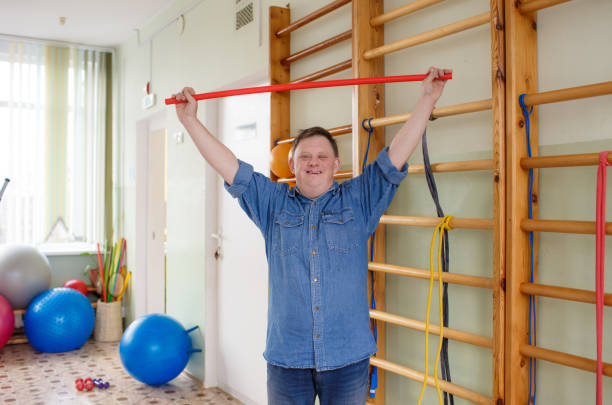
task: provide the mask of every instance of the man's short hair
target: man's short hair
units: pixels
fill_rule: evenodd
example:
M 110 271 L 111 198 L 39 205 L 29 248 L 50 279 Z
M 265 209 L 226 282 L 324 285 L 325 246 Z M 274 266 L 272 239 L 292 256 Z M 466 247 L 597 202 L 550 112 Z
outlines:
M 298 135 L 295 139 L 291 148 L 289 156 L 292 157 L 298 145 L 302 140 L 315 136 L 322 136 L 326 138 L 330 143 L 334 152 L 334 156 L 337 158 L 339 155 L 338 148 L 336 140 L 332 136 L 327 130 L 318 126 L 305 129 L 299 131 Z

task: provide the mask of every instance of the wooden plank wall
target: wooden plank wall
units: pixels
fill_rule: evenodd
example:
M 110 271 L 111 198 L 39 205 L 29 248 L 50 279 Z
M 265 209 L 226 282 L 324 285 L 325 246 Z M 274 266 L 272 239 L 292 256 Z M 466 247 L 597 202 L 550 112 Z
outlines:
M 530 275 L 529 233 L 525 224 L 528 218 L 528 171 L 521 167 L 521 160 L 527 157 L 525 122 L 518 100 L 520 94 L 528 93 L 535 104 L 531 115 L 531 148 L 533 157 L 538 155 L 537 104 L 612 93 L 612 82 L 591 86 L 537 95 L 537 10 L 567 1 L 563 0 L 539 0 L 522 2 L 513 0 L 490 0 L 490 12 L 477 16 L 479 24 L 489 22 L 491 38 L 491 73 L 492 95 L 491 100 L 468 101 L 461 105 L 436 108 L 434 117 L 474 112 L 491 108 L 493 149 L 492 166 L 478 168 L 471 162 L 462 162 L 477 170 L 492 169 L 493 197 L 493 254 L 494 258 L 492 280 L 487 288 L 492 288 L 493 301 L 492 374 L 492 397 L 487 397 L 451 384 L 444 385 L 459 395 L 478 403 L 509 404 L 526 404 L 529 400 L 529 356 L 546 356 L 549 351 L 528 347 L 529 294 L 524 289 L 529 288 Z M 448 33 L 448 27 L 440 27 L 427 34 L 427 40 L 421 40 L 425 34 L 404 40 L 398 49 L 380 49 L 384 42 L 384 24 L 372 23 L 373 17 L 387 21 L 409 9 L 416 10 L 437 3 L 442 0 L 415 0 L 400 11 L 381 17 L 384 12 L 383 0 L 352 0 L 353 44 L 352 66 L 354 78 L 384 76 L 384 54 L 418 43 L 434 40 Z M 363 118 L 376 118 L 368 162 L 372 162 L 385 145 L 384 127 L 407 118 L 385 117 L 385 101 L 384 84 L 353 87 L 352 123 L 332 132 L 345 133 L 352 129 L 352 176 L 359 175 L 367 147 L 368 133 L 362 127 Z M 374 254 L 375 284 L 374 293 L 377 310 L 378 350 L 377 357 L 379 386 L 375 400 L 367 403 L 385 404 L 385 377 L 382 368 L 418 381 L 424 379 L 419 372 L 385 361 L 385 322 L 391 320 L 394 314 L 385 314 L 385 272 L 390 267 L 385 264 L 385 227 L 381 224 L 377 230 Z M 280 62 L 290 54 L 290 35 L 275 35 L 278 31 L 290 25 L 289 9 L 270 7 L 270 83 L 275 84 L 290 82 L 289 64 Z M 289 138 L 290 93 L 271 93 L 271 149 L 277 140 Z M 432 218 L 397 217 L 397 221 L 390 217 L 381 219 L 384 223 L 422 226 Z M 533 216 L 537 218 L 537 167 L 534 171 L 533 200 Z M 328 5 L 330 10 L 349 1 L 338 0 Z M 537 284 L 537 256 L 534 260 L 534 280 Z M 557 221 L 564 227 L 573 228 L 565 221 Z M 534 240 L 534 248 L 537 253 L 537 231 Z M 527 221 L 535 226 L 544 221 Z M 558 290 L 550 286 L 551 294 Z M 591 360 L 577 359 L 577 363 Z M 463 170 L 458 166 L 453 170 Z
M 353 0 L 352 4 L 353 24 L 353 78 L 384 76 L 384 58 L 376 58 L 372 60 L 366 60 L 363 56 L 366 51 L 384 44 L 384 25 L 373 29 L 370 25 L 370 20 L 374 17 L 383 13 L 384 9 L 383 0 Z M 359 175 L 368 145 L 368 134 L 362 127 L 362 120 L 366 118 L 379 118 L 385 116 L 385 100 L 384 83 L 379 85 L 355 86 L 353 90 L 352 137 L 352 162 L 353 176 Z M 385 311 L 385 273 L 378 272 L 374 273 L 374 296 L 377 310 Z M 384 128 L 375 128 L 372 137 L 367 163 L 374 161 L 379 152 L 385 147 L 385 133 Z M 385 262 L 386 255 L 385 246 L 385 225 L 379 224 L 376 231 L 374 251 L 374 262 Z M 377 329 L 377 341 L 378 349 L 377 356 L 385 359 L 386 349 L 385 322 L 375 320 Z M 383 369 L 377 368 L 378 387 L 373 403 L 380 405 L 385 404 L 385 374 Z M 370 294 L 371 299 L 372 290 L 370 281 L 368 281 Z
M 521 169 L 520 159 L 527 156 L 524 129 L 525 123 L 518 100 L 520 94 L 536 92 L 538 88 L 537 79 L 537 29 L 536 12 L 522 16 L 517 7 L 519 3 L 512 0 L 505 0 L 506 24 L 506 63 L 507 81 L 506 116 L 507 146 L 506 150 L 507 168 L 507 214 L 508 222 L 506 243 L 507 261 L 507 274 L 506 285 L 507 299 L 506 376 L 506 404 L 527 404 L 529 388 L 529 359 L 524 358 L 519 351 L 520 345 L 528 343 L 528 327 L 529 297 L 520 292 L 520 284 L 529 281 L 530 272 L 529 257 L 529 234 L 521 230 L 521 222 L 528 217 L 528 206 L 526 197 L 528 193 L 528 172 Z M 537 155 L 537 107 L 534 107 L 531 119 L 532 154 Z M 537 217 L 537 199 L 534 203 L 534 217 Z M 537 196 L 537 182 L 534 182 L 534 195 Z M 537 180 L 537 170 L 533 176 Z
M 506 222 L 506 162 L 505 151 L 506 147 L 505 128 L 506 63 L 505 46 L 505 17 L 503 0 L 490 0 L 491 61 L 492 99 L 492 137 L 494 169 L 492 174 L 493 194 L 493 217 L 494 221 L 493 238 L 493 311 L 493 352 L 492 396 L 494 403 L 502 403 L 505 396 L 505 371 L 504 367 L 505 355 L 504 345 L 505 337 L 505 291 L 506 269 L 505 262 L 506 248 L 505 244 Z
M 276 7 L 270 7 L 269 16 L 269 53 L 270 85 L 289 83 L 290 79 L 290 69 L 288 64 L 281 64 L 282 60 L 290 55 L 290 35 L 286 35 L 279 37 L 275 34 L 290 24 L 290 11 L 288 8 Z M 285 92 L 272 92 L 270 95 L 270 149 L 274 148 L 276 140 L 290 137 L 290 92 Z M 278 177 L 274 173 L 270 171 L 270 178 L 277 181 Z

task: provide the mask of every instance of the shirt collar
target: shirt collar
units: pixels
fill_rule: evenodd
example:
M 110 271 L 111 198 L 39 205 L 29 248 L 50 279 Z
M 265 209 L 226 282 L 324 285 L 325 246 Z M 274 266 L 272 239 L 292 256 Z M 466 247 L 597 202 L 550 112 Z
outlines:
M 296 196 L 296 192 L 301 194 L 297 188 L 297 185 L 293 187 L 288 189 L 287 193 L 289 197 L 294 197 Z M 339 184 L 336 182 L 334 182 L 331 187 L 326 193 L 330 191 L 331 191 L 333 195 L 337 194 L 337 193 L 339 189 Z
M 337 193 L 339 189 L 339 184 L 336 182 L 335 181 L 332 185 L 331 190 L 333 195 L 337 194 Z

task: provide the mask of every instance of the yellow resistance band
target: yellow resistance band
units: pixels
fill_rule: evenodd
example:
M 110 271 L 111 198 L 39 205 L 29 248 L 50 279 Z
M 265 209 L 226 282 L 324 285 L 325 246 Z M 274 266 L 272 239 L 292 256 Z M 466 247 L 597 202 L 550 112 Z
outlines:
M 434 272 L 433 255 L 437 233 L 439 233 L 438 252 L 437 266 L 438 270 L 439 299 L 440 315 L 440 326 L 439 341 L 435 363 L 434 372 L 434 378 L 440 405 L 442 404 L 442 397 L 438 380 L 438 365 L 443 339 L 443 288 L 441 266 L 441 252 L 442 250 L 444 230 L 451 230 L 450 221 L 454 216 L 445 216 L 435 229 L 432 238 L 430 250 L 430 272 L 426 319 L 425 340 L 425 368 L 424 379 L 418 401 L 418 404 L 420 405 L 427 385 L 428 375 L 429 325 L 431 301 L 434 277 Z

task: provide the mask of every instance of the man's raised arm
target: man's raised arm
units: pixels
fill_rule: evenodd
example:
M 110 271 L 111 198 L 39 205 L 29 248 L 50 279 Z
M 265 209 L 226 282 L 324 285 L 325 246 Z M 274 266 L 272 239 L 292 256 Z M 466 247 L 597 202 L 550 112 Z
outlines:
M 453 71 L 449 69 L 441 69 L 429 67 L 427 78 L 423 81 L 421 95 L 409 118 L 394 137 L 389 147 L 388 155 L 393 165 L 399 170 L 409 158 L 418 144 L 423 134 L 432 111 L 443 90 L 446 80 L 433 80 Z
M 195 92 L 193 88 L 187 87 L 173 96 L 178 100 L 185 100 L 188 102 L 176 104 L 176 111 L 178 119 L 189 133 L 200 153 L 213 168 L 228 184 L 232 185 L 239 166 L 237 158 L 232 151 L 211 134 L 208 130 L 197 118 L 197 101 L 192 97 Z

